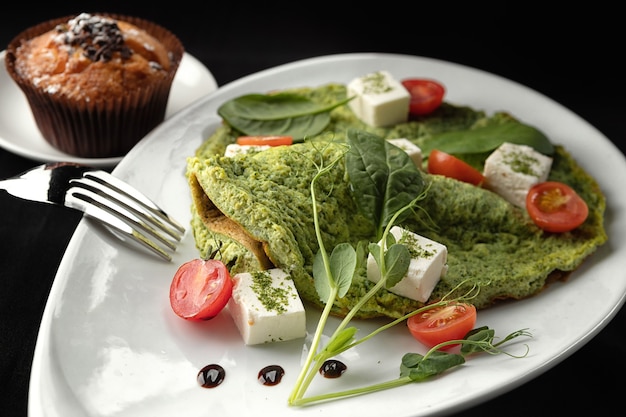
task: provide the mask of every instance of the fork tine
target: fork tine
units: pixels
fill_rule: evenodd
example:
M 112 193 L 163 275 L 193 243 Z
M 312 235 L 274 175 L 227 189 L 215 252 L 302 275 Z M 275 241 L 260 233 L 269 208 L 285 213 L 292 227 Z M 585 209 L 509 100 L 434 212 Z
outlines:
M 68 191 L 66 198 L 66 204 L 71 207 L 77 208 L 83 212 L 89 217 L 95 218 L 113 229 L 143 246 L 167 261 L 171 261 L 172 257 L 167 251 L 141 232 L 142 227 L 130 226 L 133 222 L 128 218 L 124 218 L 120 212 L 115 210 L 110 207 L 110 202 L 98 194 L 85 189 L 73 188 Z M 170 243 L 164 245 L 171 250 L 175 250 L 175 246 Z M 163 238 L 157 238 L 160 242 Z
M 70 182 L 73 187 L 77 187 L 91 191 L 116 204 L 120 207 L 132 213 L 134 217 L 126 213 L 126 217 L 132 218 L 136 221 L 151 229 L 150 224 L 161 230 L 177 241 L 182 240 L 182 235 L 177 226 L 170 221 L 165 221 L 164 216 L 168 216 L 160 209 L 154 209 L 143 204 L 139 201 L 116 187 L 110 187 L 108 183 L 97 181 L 85 177 L 78 179 L 72 179 Z M 101 204 L 106 204 L 102 201 Z
M 100 170 L 91 170 L 93 171 L 88 171 L 83 174 L 83 178 L 90 178 L 128 198 L 144 208 L 183 235 L 185 228 L 173 219 L 149 198 L 123 181 L 104 171 Z
M 174 242 L 166 237 L 167 236 L 160 232 L 165 230 L 160 230 L 148 222 L 144 221 L 145 219 L 136 215 L 113 197 L 84 187 L 85 184 L 81 184 L 81 187 L 73 187 L 68 190 L 68 194 L 97 206 L 98 207 L 121 219 L 134 229 L 139 230 L 143 233 L 147 233 L 164 245 L 173 251 L 176 247 Z M 177 236 L 173 238 L 177 241 L 180 240 Z

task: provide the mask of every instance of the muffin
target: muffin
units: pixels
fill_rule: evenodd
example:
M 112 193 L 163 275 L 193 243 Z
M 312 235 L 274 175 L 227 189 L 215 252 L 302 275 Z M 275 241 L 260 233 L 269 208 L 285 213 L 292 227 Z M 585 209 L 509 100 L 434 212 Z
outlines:
M 48 21 L 27 29 L 15 37 L 6 48 L 5 63 L 8 73 L 24 93 L 42 136 L 55 148 L 70 155 L 87 158 L 102 158 L 123 156 L 145 135 L 164 120 L 168 100 L 174 77 L 184 53 L 184 48 L 180 40 L 168 30 L 152 22 L 134 17 L 105 13 L 83 13 Z

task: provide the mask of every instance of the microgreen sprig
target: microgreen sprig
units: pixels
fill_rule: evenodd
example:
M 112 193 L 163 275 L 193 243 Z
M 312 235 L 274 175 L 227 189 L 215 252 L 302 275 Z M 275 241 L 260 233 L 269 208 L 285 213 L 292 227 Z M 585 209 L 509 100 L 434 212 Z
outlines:
M 450 298 L 464 283 L 459 284 L 438 302 L 427 305 L 376 329 L 363 337 L 356 339 L 357 328 L 348 326 L 361 307 L 381 289 L 391 287 L 401 280 L 407 272 L 410 260 L 408 249 L 403 245 L 395 243 L 391 230 L 394 224 L 406 217 L 406 212 L 414 208 L 425 195 L 422 183 L 413 189 L 413 193 L 406 193 L 400 198 L 390 198 L 387 188 L 398 187 L 398 182 L 410 178 L 417 178 L 405 159 L 396 153 L 384 140 L 365 133 L 347 134 L 350 145 L 346 154 L 356 145 L 358 154 L 356 164 L 365 169 L 371 165 L 376 165 L 379 161 L 366 160 L 364 141 L 369 141 L 369 147 L 379 145 L 378 152 L 368 152 L 377 156 L 384 155 L 386 168 L 378 164 L 378 169 L 390 168 L 380 184 L 367 183 L 371 195 L 384 195 L 394 201 L 372 204 L 372 198 L 364 201 L 372 207 L 380 230 L 381 244 L 369 243 L 368 249 L 374 258 L 381 272 L 381 278 L 349 311 L 330 337 L 326 346 L 320 349 L 321 339 L 337 297 L 343 297 L 349 289 L 356 270 L 358 258 L 356 250 L 349 243 L 341 243 L 333 248 L 332 253 L 328 255 L 322 237 L 319 222 L 315 186 L 320 177 L 329 171 L 343 158 L 344 153 L 326 165 L 321 161 L 310 185 L 313 208 L 313 218 L 319 249 L 314 260 L 313 269 L 315 288 L 325 305 L 317 325 L 308 354 L 288 400 L 289 405 L 296 406 L 374 392 L 428 379 L 449 369 L 463 364 L 467 355 L 483 352 L 491 354 L 507 353 L 498 346 L 518 336 L 531 336 L 525 329 L 510 334 L 500 342 L 494 343 L 495 331 L 485 327 L 472 330 L 464 339 L 444 342 L 432 348 L 424 355 L 409 352 L 403 356 L 400 367 L 400 375 L 397 379 L 358 388 L 313 396 L 305 397 L 306 392 L 324 362 L 388 329 L 414 315 L 452 302 L 469 300 L 477 295 L 481 285 L 474 283 L 469 290 L 460 296 Z M 462 346 L 458 354 L 438 350 L 449 344 L 457 344 Z M 361 172 L 352 170 L 357 178 Z M 353 152 L 352 159 L 354 165 L 355 156 Z
M 385 252 L 385 245 L 370 245 L 370 251 L 376 248 L 377 252 L 375 257 L 381 269 L 381 279 L 355 304 L 335 330 L 326 346 L 318 352 L 322 335 L 336 298 L 345 296 L 350 286 L 357 266 L 357 252 L 349 243 L 342 243 L 336 246 L 329 257 L 322 238 L 318 214 L 315 185 L 318 179 L 334 167 L 346 154 L 341 154 L 338 158 L 325 165 L 322 160 L 317 166 L 318 171 L 311 181 L 310 190 L 312 198 L 314 224 L 319 246 L 319 250 L 314 260 L 313 271 L 315 287 L 321 300 L 325 302 L 312 342 L 309 352 L 289 399 L 290 405 L 300 405 L 306 391 L 316 374 L 316 370 L 328 359 L 361 343 L 404 319 L 400 319 L 380 328 L 361 339 L 355 341 L 356 328 L 347 326 L 360 308 L 384 286 L 391 276 L 394 283 L 398 281 L 407 273 L 410 256 L 405 246 L 394 244 Z M 425 194 L 420 192 L 410 203 L 398 210 L 387 220 L 382 237 L 385 242 L 394 222 L 407 210 L 414 206 Z M 386 264 L 394 265 L 387 270 Z

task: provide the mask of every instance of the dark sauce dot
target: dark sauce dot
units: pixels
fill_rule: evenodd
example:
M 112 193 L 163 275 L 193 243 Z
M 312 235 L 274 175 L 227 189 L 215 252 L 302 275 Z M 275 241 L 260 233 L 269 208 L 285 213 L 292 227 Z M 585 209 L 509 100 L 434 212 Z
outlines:
M 319 373 L 326 378 L 337 378 L 341 376 L 347 369 L 346 365 L 340 361 L 336 360 L 326 360 L 319 369 Z
M 282 378 L 285 373 L 284 369 L 278 365 L 271 365 L 261 369 L 258 374 L 258 379 L 263 385 L 270 386 L 276 385 L 281 382 Z
M 216 387 L 222 383 L 225 377 L 225 372 L 224 368 L 219 365 L 215 364 L 211 364 L 206 366 L 200 370 L 197 376 L 197 380 L 200 385 L 205 388 L 212 388 Z

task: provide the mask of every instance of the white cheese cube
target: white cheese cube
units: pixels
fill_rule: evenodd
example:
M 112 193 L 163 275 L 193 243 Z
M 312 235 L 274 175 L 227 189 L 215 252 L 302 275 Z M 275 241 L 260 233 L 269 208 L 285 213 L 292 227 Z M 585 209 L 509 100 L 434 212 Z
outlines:
M 226 146 L 224 156 L 228 157 L 232 157 L 239 154 L 245 154 L 249 152 L 257 152 L 265 150 L 271 147 L 268 145 L 246 145 L 230 144 Z
M 358 118 L 369 125 L 375 127 L 387 126 L 408 121 L 410 95 L 406 88 L 386 71 L 378 71 L 352 80 L 347 86 L 347 97 L 355 97 L 347 103 Z
M 306 333 L 306 323 L 304 307 L 291 277 L 281 269 L 274 268 L 269 270 L 250 273 L 241 273 L 233 276 L 234 283 L 233 294 L 228 303 L 228 309 L 245 343 L 250 345 L 290 340 L 303 337 Z
M 388 141 L 406 152 L 413 161 L 418 169 L 421 169 L 422 165 L 423 157 L 421 149 L 416 145 L 412 142 L 405 138 L 398 138 L 396 139 L 388 139 Z
M 484 187 L 498 194 L 511 203 L 522 208 L 526 208 L 526 197 L 529 190 L 533 185 L 547 180 L 552 164 L 552 158 L 540 153 L 529 146 L 505 142 L 498 147 L 485 161 L 483 173 L 485 177 Z
M 397 243 L 401 243 L 407 246 L 411 255 L 411 259 L 407 273 L 401 280 L 388 290 L 398 295 L 422 302 L 426 302 L 439 281 L 447 272 L 447 247 L 439 243 L 394 225 L 390 231 L 394 236 Z M 373 256 L 369 253 L 367 264 L 367 277 L 374 282 L 378 282 L 381 277 L 380 269 Z

